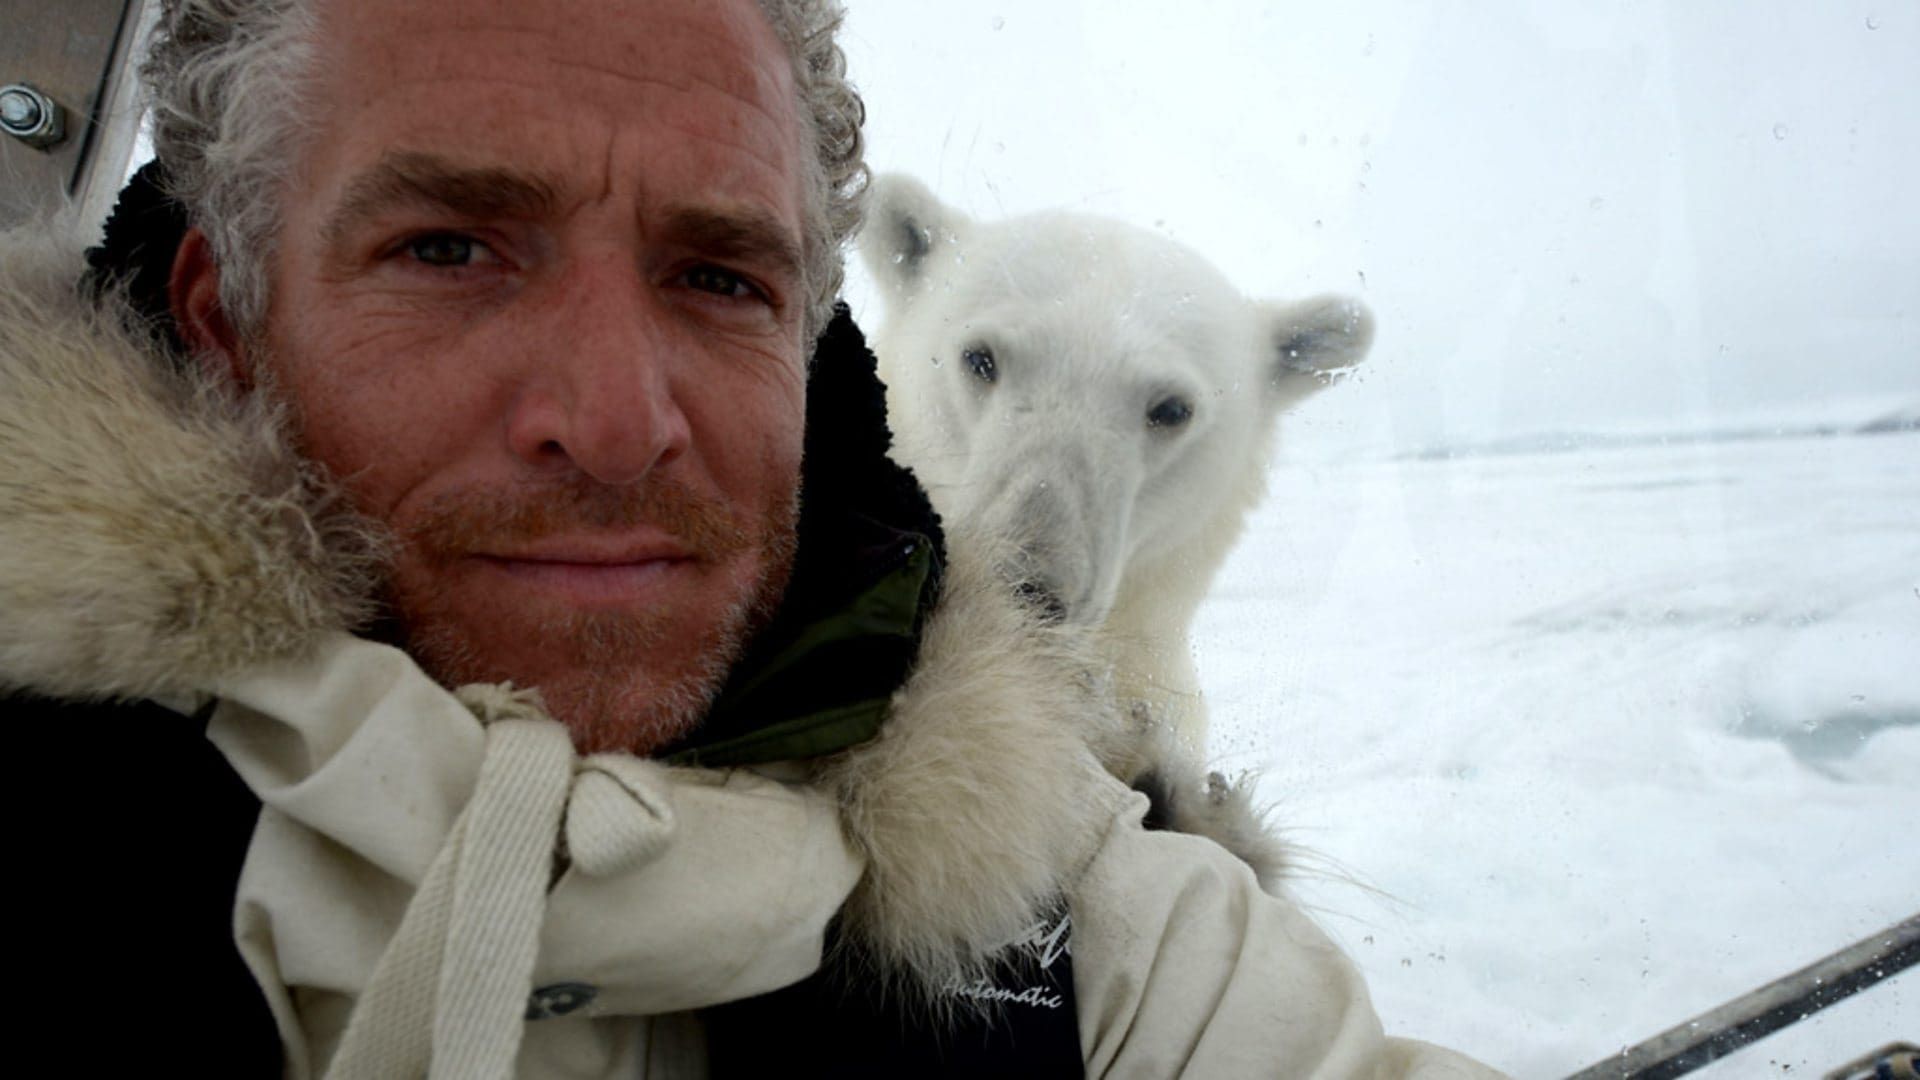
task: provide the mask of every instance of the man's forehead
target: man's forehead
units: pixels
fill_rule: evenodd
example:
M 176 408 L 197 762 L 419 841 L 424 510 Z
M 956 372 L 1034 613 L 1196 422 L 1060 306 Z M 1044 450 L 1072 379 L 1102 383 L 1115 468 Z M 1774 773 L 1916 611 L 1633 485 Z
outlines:
M 702 86 L 745 101 L 776 102 L 793 100 L 792 72 L 786 52 L 755 0 L 542 0 L 406 0 L 323 0 L 318 13 L 323 72 L 355 67 L 384 77 L 376 81 L 495 78 L 502 88 L 536 78 L 541 67 L 603 77 L 608 84 L 658 85 L 680 91 Z M 664 55 L 699 58 L 700 63 L 663 66 L 656 62 Z M 492 58 L 505 53 L 518 59 L 512 70 L 496 70 Z
M 574 0 L 534 5 L 514 0 L 412 0 L 404 5 L 368 0 L 333 0 L 322 13 L 316 92 L 321 136 L 314 165 L 336 178 L 355 175 L 355 189 L 323 196 L 327 201 L 365 204 L 412 190 L 527 208 L 593 198 L 622 164 L 658 178 L 660 168 L 676 169 L 724 201 L 727 193 L 772 196 L 783 216 L 796 212 L 804 151 L 790 58 L 753 0 L 688 5 L 668 0 Z

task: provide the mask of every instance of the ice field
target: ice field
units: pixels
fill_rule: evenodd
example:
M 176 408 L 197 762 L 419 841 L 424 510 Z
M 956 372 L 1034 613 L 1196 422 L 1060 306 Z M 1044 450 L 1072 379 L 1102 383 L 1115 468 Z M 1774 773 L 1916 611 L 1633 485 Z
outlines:
M 1920 433 L 1714 441 L 1446 459 L 1275 465 L 1270 492 L 1199 616 L 1194 641 L 1213 720 L 1212 752 L 1231 769 L 1259 768 L 1277 820 L 1312 853 L 1298 894 L 1363 966 L 1388 1030 L 1456 1046 L 1521 1077 L 1558 1077 L 1920 911 Z M 1814 1075 L 1896 1038 L 1920 1039 L 1920 971 L 1909 971 L 1695 1075 Z

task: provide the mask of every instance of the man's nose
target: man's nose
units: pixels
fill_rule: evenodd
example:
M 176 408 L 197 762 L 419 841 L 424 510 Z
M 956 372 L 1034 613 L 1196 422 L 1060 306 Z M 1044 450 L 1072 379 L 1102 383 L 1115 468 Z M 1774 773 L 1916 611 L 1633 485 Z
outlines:
M 575 275 L 547 319 L 538 320 L 546 339 L 533 343 L 533 361 L 507 418 L 507 437 L 511 452 L 541 469 L 573 468 L 607 484 L 631 484 L 680 456 L 692 441 L 689 423 L 676 398 L 675 378 L 678 365 L 673 342 L 645 293 L 629 272 Z

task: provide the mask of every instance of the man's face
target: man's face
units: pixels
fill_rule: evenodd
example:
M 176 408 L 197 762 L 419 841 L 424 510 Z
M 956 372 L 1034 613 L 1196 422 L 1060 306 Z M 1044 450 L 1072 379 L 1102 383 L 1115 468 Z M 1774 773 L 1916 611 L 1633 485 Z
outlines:
M 390 591 L 410 649 L 444 683 L 506 680 L 539 688 L 582 750 L 654 749 L 695 724 L 742 641 L 772 609 L 791 564 L 803 420 L 800 128 L 787 54 L 751 0 L 691 4 L 659 0 L 342 0 L 323 6 L 313 137 L 298 157 L 274 268 L 272 305 L 256 367 L 294 407 L 303 449 L 342 481 L 360 510 L 390 525 L 401 542 Z

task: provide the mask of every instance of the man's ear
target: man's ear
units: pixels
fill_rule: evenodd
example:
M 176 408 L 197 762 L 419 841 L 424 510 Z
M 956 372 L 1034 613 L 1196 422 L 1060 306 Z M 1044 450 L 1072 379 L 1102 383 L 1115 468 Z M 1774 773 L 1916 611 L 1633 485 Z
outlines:
M 1336 374 L 1357 365 L 1367 354 L 1374 336 L 1374 318 L 1360 301 L 1340 296 L 1322 296 L 1296 302 L 1269 302 L 1261 306 L 1268 341 L 1272 350 L 1272 383 L 1285 401 L 1297 400 L 1333 382 Z
M 958 232 L 968 223 L 966 217 L 941 203 L 921 182 L 900 173 L 877 176 L 871 183 L 866 223 L 858 243 L 870 273 L 884 291 L 891 304 L 917 289 L 924 281 L 934 258 L 947 252 L 957 241 Z
M 251 386 L 251 366 L 220 301 L 220 273 L 210 244 L 202 231 L 194 227 L 185 234 L 176 253 L 169 279 L 169 302 L 178 333 L 194 359 L 210 375 L 229 380 L 242 390 Z

